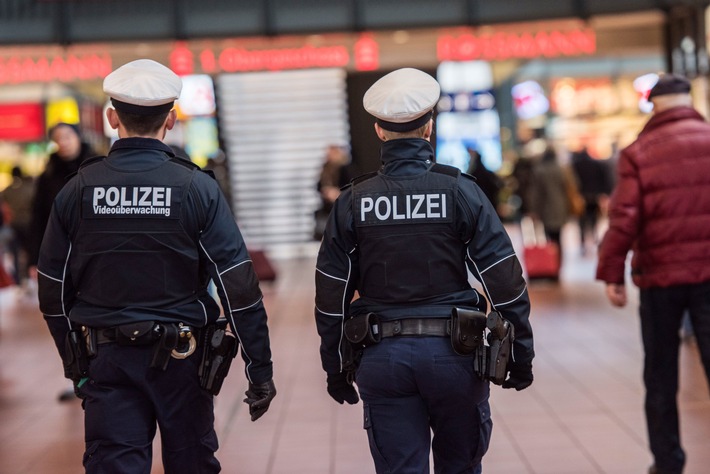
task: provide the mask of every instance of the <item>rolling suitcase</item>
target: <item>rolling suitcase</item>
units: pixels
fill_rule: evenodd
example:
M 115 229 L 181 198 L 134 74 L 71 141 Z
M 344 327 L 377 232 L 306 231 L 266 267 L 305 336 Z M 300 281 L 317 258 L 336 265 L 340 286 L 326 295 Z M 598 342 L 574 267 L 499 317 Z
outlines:
M 559 279 L 560 265 L 560 255 L 558 246 L 552 242 L 548 242 L 540 226 L 536 226 L 532 218 L 528 217 L 523 217 L 520 222 L 523 241 L 523 264 L 529 279 L 547 278 L 552 279 Z

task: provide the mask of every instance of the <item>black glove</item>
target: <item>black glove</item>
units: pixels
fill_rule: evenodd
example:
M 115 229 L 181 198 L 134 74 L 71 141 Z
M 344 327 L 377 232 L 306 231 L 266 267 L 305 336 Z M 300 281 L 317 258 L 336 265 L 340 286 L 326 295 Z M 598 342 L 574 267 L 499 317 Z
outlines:
M 342 405 L 345 401 L 349 404 L 354 404 L 358 403 L 359 399 L 358 393 L 350 381 L 348 381 L 348 372 L 340 372 L 342 373 L 330 374 L 327 375 L 327 390 L 330 396 L 336 401 Z
M 270 381 L 260 384 L 255 384 L 249 383 L 249 388 L 244 394 L 248 397 L 243 401 L 248 404 L 251 417 L 251 421 L 255 421 L 263 415 L 268 409 L 277 392 L 273 380 L 268 380 Z
M 523 366 L 511 366 L 508 377 L 502 384 L 502 388 L 506 389 L 515 388 L 517 392 L 524 389 L 532 384 L 533 380 L 532 366 L 530 364 Z

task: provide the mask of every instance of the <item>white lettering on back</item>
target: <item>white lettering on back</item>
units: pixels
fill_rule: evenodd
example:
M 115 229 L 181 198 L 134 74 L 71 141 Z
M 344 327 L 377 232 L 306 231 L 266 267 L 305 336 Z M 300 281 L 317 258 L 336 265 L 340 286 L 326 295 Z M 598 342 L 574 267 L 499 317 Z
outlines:
M 389 196 L 381 196 L 377 197 L 363 196 L 360 201 L 360 222 L 367 222 L 369 216 L 374 213 L 374 218 L 379 221 L 401 221 L 423 219 L 447 219 L 447 207 L 446 193 L 429 193 L 427 194 L 400 194 Z

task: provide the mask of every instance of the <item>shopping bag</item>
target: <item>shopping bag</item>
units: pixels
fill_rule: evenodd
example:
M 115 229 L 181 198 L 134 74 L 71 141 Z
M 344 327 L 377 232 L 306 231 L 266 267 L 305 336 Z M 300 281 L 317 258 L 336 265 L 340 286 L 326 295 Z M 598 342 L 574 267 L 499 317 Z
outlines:
M 523 264 L 529 279 L 542 278 L 547 278 L 558 279 L 560 270 L 560 258 L 559 247 L 553 242 L 548 242 L 540 225 L 536 225 L 532 218 L 524 216 L 521 220 L 521 231 L 523 239 Z

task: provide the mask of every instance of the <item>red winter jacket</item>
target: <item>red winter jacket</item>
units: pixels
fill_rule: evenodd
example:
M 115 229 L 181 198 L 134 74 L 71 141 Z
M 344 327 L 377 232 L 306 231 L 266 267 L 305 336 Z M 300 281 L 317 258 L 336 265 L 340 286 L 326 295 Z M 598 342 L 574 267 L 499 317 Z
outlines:
M 618 182 L 610 203 L 610 226 L 601 243 L 596 278 L 605 282 L 620 284 L 624 282 L 624 266 L 628 250 L 634 251 L 631 265 L 633 282 L 641 288 L 661 287 L 710 281 L 710 125 L 692 107 L 675 107 L 654 115 L 641 132 L 636 141 L 622 151 L 618 165 Z

